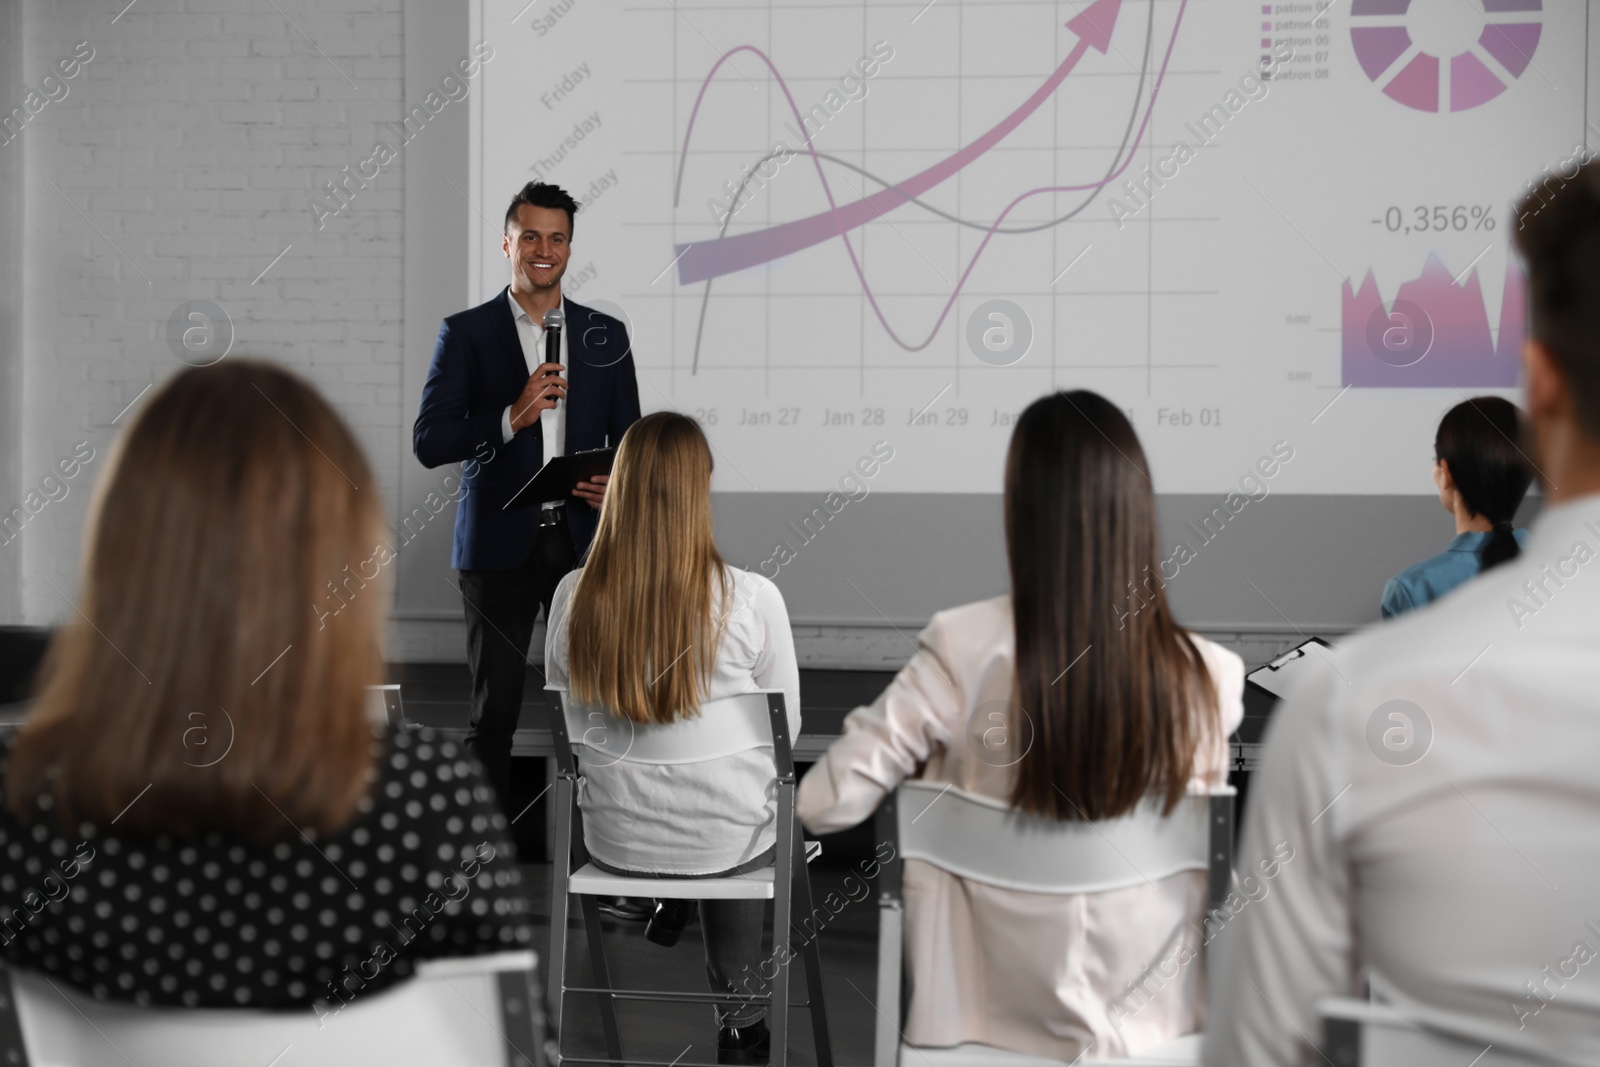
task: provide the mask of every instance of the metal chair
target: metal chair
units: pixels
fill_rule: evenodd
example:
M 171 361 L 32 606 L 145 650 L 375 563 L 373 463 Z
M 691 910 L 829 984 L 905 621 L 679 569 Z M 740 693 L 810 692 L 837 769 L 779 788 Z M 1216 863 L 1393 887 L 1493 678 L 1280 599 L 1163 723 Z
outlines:
M 1104 891 L 1142 884 L 1188 870 L 1208 870 L 1208 908 L 1218 908 L 1232 887 L 1234 788 L 1186 798 L 1169 817 L 1148 803 L 1129 816 L 1093 823 L 1060 821 L 1019 813 L 1005 803 L 937 783 L 909 779 L 882 803 L 876 816 L 879 839 L 897 842 L 894 858 L 880 867 L 879 884 L 878 1018 L 874 1054 L 874 1067 L 964 1067 L 981 1064 L 1011 1067 L 1044 1067 L 1057 1061 L 980 1045 L 934 1048 L 907 1045 L 901 1041 L 903 936 L 902 860 L 919 859 L 964 879 L 1023 892 L 1067 894 Z M 1107 1060 L 1080 1058 L 1077 1067 L 1199 1064 L 1200 1035 L 1188 1035 L 1130 1058 Z
M 392 729 L 408 729 L 413 727 L 406 721 L 401 694 L 401 686 L 397 684 L 367 685 L 364 709 L 367 719 L 374 726 L 386 726 Z
M 1579 1061 L 1548 1059 L 1425 1027 L 1390 1006 L 1349 998 L 1323 998 L 1317 1005 L 1322 1024 L 1322 1055 L 1335 1067 L 1471 1067 L 1546 1067 Z
M 537 987 L 535 953 L 524 951 L 418 962 L 415 977 L 391 989 L 357 997 L 334 1010 L 289 1012 L 235 1009 L 146 1008 L 98 1001 L 44 975 L 0 967 L 0 1064 L 16 1067 L 125 1067 L 131 1064 L 167 1067 L 212 1067 L 220 1062 L 278 1067 L 341 1067 L 356 1063 L 427 1064 L 434 1067 L 544 1067 L 542 1000 Z
M 712 1002 L 729 999 L 725 994 L 613 989 L 604 953 L 596 897 L 603 896 L 652 897 L 658 899 L 773 899 L 773 959 L 784 961 L 796 958 L 789 948 L 794 904 L 807 916 L 813 908 L 807 861 L 820 851 L 820 844 L 805 845 L 795 813 L 795 776 L 784 696 L 779 690 L 765 690 L 707 702 L 695 716 L 665 725 L 639 725 L 574 701 L 564 689 L 548 687 L 560 695 L 561 709 L 552 713 L 552 733 L 558 767 L 554 805 L 556 824 L 555 861 L 553 865 L 549 997 L 552 1060 L 558 1063 L 606 1063 L 647 1062 L 624 1059 L 614 1005 L 617 1000 L 676 1003 Z M 611 876 L 590 863 L 583 841 L 576 791 L 581 774 L 573 748 L 580 746 L 597 759 L 645 764 L 679 764 L 711 760 L 755 749 L 771 750 L 777 783 L 775 866 L 725 879 Z M 559 1051 L 563 1000 L 566 993 L 592 993 L 598 996 L 608 1059 L 564 1057 Z M 832 1067 L 817 943 L 814 937 L 797 954 L 805 963 L 808 1000 L 792 1006 L 809 1007 L 818 1067 Z M 579 896 L 596 986 L 567 986 L 565 968 L 569 894 Z M 783 1067 L 787 1062 L 789 967 L 781 964 L 772 982 L 768 1002 L 772 1065 Z M 688 1060 L 677 1067 L 696 1067 Z

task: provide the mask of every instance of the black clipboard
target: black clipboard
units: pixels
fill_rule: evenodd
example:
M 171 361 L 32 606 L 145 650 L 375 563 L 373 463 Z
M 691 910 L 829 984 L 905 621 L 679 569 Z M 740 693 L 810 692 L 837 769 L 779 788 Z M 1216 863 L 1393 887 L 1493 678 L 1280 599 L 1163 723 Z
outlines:
M 518 491 L 504 507 L 508 508 L 537 506 L 549 502 L 564 502 L 571 496 L 577 483 L 590 480 L 597 475 L 606 475 L 611 472 L 616 453 L 616 448 L 603 448 L 559 456 L 547 462 L 527 484 Z
M 1277 699 L 1281 700 L 1310 663 L 1313 655 L 1313 646 L 1320 646 L 1324 650 L 1331 650 L 1332 646 L 1320 637 L 1313 637 L 1245 676 L 1247 682 Z

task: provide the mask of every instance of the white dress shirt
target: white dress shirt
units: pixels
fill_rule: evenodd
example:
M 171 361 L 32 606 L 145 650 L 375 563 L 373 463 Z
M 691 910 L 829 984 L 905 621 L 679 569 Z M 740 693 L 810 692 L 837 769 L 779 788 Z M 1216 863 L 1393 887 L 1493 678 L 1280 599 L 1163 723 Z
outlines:
M 1363 970 L 1374 994 L 1415 1019 L 1506 1051 L 1526 1050 L 1574 1064 L 1600 1061 L 1600 495 L 1545 509 L 1521 556 L 1489 571 L 1422 609 L 1364 631 L 1312 666 L 1275 715 L 1250 801 L 1238 868 L 1248 870 L 1280 843 L 1294 850 L 1264 897 L 1243 907 L 1218 937 L 1222 978 L 1214 991 L 1205 1060 L 1212 1067 L 1321 1064 L 1316 1000 L 1327 995 L 1361 995 Z
M 542 322 L 535 322 L 529 314 L 516 300 L 509 287 L 507 293 L 523 354 L 530 375 L 545 362 L 545 331 Z M 554 408 L 542 411 L 539 418 L 543 442 L 543 459 L 545 463 L 563 454 L 566 405 L 566 400 L 560 399 Z M 508 406 L 503 413 L 501 426 L 503 443 L 511 441 L 516 432 L 512 427 L 512 406 Z M 562 329 L 560 343 L 560 361 L 564 369 L 569 366 L 567 330 Z M 561 502 L 547 502 L 544 508 L 556 507 Z M 563 377 L 571 378 L 564 372 Z
M 771 751 L 762 749 L 689 764 L 657 765 L 602 760 L 582 763 L 579 797 L 587 849 L 597 859 L 623 870 L 681 875 L 725 872 L 775 845 L 775 777 Z M 713 618 L 727 614 L 708 687 L 707 700 L 765 689 L 783 689 L 791 740 L 799 737 L 801 721 L 798 667 L 785 603 L 777 586 L 761 575 L 726 566 L 734 600 L 730 610 L 714 595 Z M 551 685 L 569 686 L 568 609 L 581 569 L 566 574 L 553 593 L 546 639 L 545 668 Z
M 1122 889 L 1074 894 L 1022 892 L 965 880 L 910 858 L 902 868 L 911 999 L 903 1034 L 912 1045 L 945 1046 L 979 1043 L 1069 1062 L 1082 1057 L 1121 1058 L 1200 1029 L 1204 1021 L 1204 967 L 1179 965 L 1204 917 L 1207 884 L 1205 872 L 1193 871 Z M 890 791 L 912 776 L 1009 802 L 1018 758 L 991 742 L 990 713 L 1014 701 L 1015 645 L 1011 599 L 1000 597 L 937 613 L 918 637 L 918 652 L 876 701 L 849 713 L 841 736 L 801 781 L 796 807 L 806 827 L 819 834 L 844 829 L 866 820 Z M 1242 719 L 1243 663 L 1237 655 L 1197 635 L 1192 636 L 1216 688 L 1220 728 L 1196 748 L 1190 789 L 1203 793 L 1226 783 L 1228 738 Z M 1151 983 L 1147 976 L 1170 965 L 1175 976 Z

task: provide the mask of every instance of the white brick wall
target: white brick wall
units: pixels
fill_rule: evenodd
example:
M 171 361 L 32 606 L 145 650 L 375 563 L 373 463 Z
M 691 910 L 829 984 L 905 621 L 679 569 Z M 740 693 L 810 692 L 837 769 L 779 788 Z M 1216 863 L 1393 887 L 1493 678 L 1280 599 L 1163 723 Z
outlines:
M 61 100 L 48 104 L 3 152 L 21 151 L 26 175 L 23 268 L 21 455 L 16 467 L 24 491 L 80 440 L 93 444 L 99 456 L 64 499 L 46 506 L 4 552 L 22 552 L 22 615 L 30 623 L 60 622 L 71 610 L 48 582 L 72 594 L 89 490 L 117 429 L 110 422 L 141 390 L 182 368 L 165 341 L 166 319 L 182 302 L 206 298 L 225 308 L 235 327 L 234 353 L 272 358 L 298 369 L 322 390 L 354 426 L 374 465 L 379 491 L 394 509 L 401 463 L 409 458 L 410 405 L 401 397 L 401 167 L 385 168 L 341 215 L 315 230 L 309 197 L 371 150 L 382 122 L 402 119 L 402 0 L 276 0 L 168 0 L 139 0 L 118 16 L 126 0 L 23 0 L 24 82 L 31 87 L 81 40 L 96 52 Z M 252 281 L 291 244 L 292 248 L 257 283 Z

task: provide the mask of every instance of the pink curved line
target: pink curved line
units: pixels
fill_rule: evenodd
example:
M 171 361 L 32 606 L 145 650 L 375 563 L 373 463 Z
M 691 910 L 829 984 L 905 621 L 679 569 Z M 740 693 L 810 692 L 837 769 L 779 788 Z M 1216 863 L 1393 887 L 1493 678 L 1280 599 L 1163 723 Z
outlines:
M 1046 193 L 1087 191 L 1101 188 L 1117 179 L 1131 163 L 1147 129 L 1167 70 L 1188 0 L 1180 0 L 1179 10 L 1143 120 L 1126 158 L 1115 170 L 1099 181 L 1078 185 L 1041 187 L 1022 193 L 1006 206 L 989 228 L 954 287 L 953 292 L 924 341 L 914 346 L 903 340 L 886 318 L 867 279 L 848 235 L 848 230 L 861 223 L 847 225 L 822 168 L 820 160 L 808 137 L 806 145 L 829 205 L 829 214 L 833 219 L 859 281 L 877 318 L 893 341 L 905 350 L 915 352 L 927 347 L 937 334 L 991 238 L 1012 210 L 1029 198 Z M 739 51 L 749 51 L 761 58 L 779 84 L 800 128 L 804 128 L 798 109 L 781 75 L 765 54 L 753 46 L 743 45 L 731 50 L 720 59 L 704 81 L 686 132 L 683 157 L 680 161 L 679 183 L 686 158 L 690 130 L 711 78 L 724 61 Z M 1052 78 L 1055 84 L 1045 83 L 1053 91 L 1088 45 L 1086 38 L 1081 37 L 1078 45 Z M 902 204 L 904 200 L 898 184 L 879 193 L 892 193 Z M 680 285 L 692 280 L 680 277 Z M 870 197 L 855 204 L 868 204 Z M 695 247 L 691 244 L 683 247 L 680 251 Z M 678 201 L 678 193 L 675 188 L 675 207 Z
M 684 137 L 683 147 L 680 153 L 680 165 L 675 179 L 673 207 L 679 206 L 683 174 L 686 164 L 689 144 L 700 107 L 711 81 L 722 65 L 738 52 L 749 51 L 758 56 L 766 65 L 777 81 L 797 118 L 799 113 L 786 84 L 769 59 L 759 49 L 749 45 L 741 45 L 730 50 L 720 57 L 705 77 L 694 104 Z
M 1050 96 L 1088 51 L 1088 40 L 1082 39 L 1034 93 L 986 132 L 942 160 L 890 186 L 839 207 L 830 199 L 831 209 L 752 232 L 679 247 L 678 274 L 680 283 L 688 284 L 755 266 L 818 245 L 835 235 L 842 220 L 847 230 L 859 227 L 948 180 L 984 154 L 1032 115 Z M 804 121 L 795 109 L 796 133 L 804 129 Z M 805 146 L 815 152 L 808 134 Z M 687 144 L 681 167 L 686 163 Z

